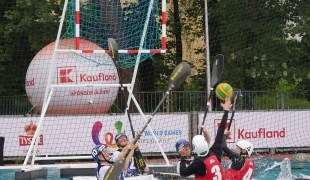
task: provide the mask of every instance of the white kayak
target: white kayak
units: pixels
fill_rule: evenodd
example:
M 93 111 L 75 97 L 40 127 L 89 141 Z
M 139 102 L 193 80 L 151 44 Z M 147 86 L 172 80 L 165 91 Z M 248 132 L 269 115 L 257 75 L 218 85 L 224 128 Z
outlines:
M 125 180 L 155 180 L 157 179 L 152 176 L 154 175 L 139 175 L 141 176 L 130 177 L 126 177 Z M 70 179 L 72 180 L 96 180 L 98 179 L 94 176 L 76 176 L 72 178 Z

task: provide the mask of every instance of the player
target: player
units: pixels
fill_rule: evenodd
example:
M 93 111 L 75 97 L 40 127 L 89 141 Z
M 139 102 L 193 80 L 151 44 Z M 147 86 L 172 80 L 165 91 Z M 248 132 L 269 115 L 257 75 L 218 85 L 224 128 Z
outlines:
M 128 138 L 126 134 L 122 133 L 118 133 L 115 137 L 115 141 L 119 149 L 113 153 L 113 157 L 115 157 L 119 156 L 120 153 L 124 152 L 124 147 L 126 147 L 128 143 Z M 121 174 L 121 178 L 120 180 L 124 179 L 124 177 L 129 177 L 136 176 L 140 175 L 134 164 L 134 162 L 133 158 L 131 158 L 128 163 L 128 166 L 126 170 Z M 145 167 L 144 172 L 148 173 L 149 171 L 149 167 Z M 139 132 L 136 137 L 138 137 L 140 134 L 140 132 Z M 138 143 L 136 143 L 136 148 L 138 147 Z
M 194 159 L 194 158 L 197 154 L 191 151 L 190 143 L 186 140 L 185 139 L 181 139 L 177 141 L 175 147 L 176 145 L 176 150 L 179 154 L 181 156 L 177 164 L 177 173 L 180 173 L 180 167 L 183 166 L 187 167 Z M 198 125 L 198 132 L 200 132 L 202 128 L 202 130 L 206 139 L 209 144 L 211 140 L 211 139 L 209 134 L 207 130 L 200 125 Z
M 98 165 L 96 169 L 96 176 L 97 180 L 103 180 L 104 177 L 107 171 L 113 163 L 114 162 L 124 157 L 127 151 L 123 151 L 125 152 L 119 154 L 117 157 L 113 158 L 113 160 L 112 162 L 112 157 L 110 155 L 110 151 L 108 146 L 102 145 L 96 145 L 92 150 L 92 156 L 94 160 Z M 127 150 L 130 149 L 131 149 L 131 151 L 128 155 L 126 159 L 126 162 L 129 162 L 133 154 L 133 149 L 134 151 L 135 145 L 132 143 L 131 143 L 127 146 L 123 148 Z M 125 163 L 123 169 L 124 172 L 127 169 L 128 163 Z
M 218 129 L 214 144 L 210 148 L 205 137 L 201 135 L 197 135 L 193 138 L 192 142 L 193 146 L 193 151 L 197 153 L 197 157 L 195 157 L 194 161 L 187 167 L 180 167 L 180 174 L 183 178 L 189 176 L 193 174 L 195 175 L 195 179 L 200 180 L 211 180 L 215 179 L 220 180 L 225 180 L 226 176 L 223 168 L 220 163 L 222 154 L 222 143 L 226 124 L 230 108 L 232 107 L 230 97 L 226 97 L 224 103 L 220 103 L 224 110 L 224 114 L 221 121 L 219 129 Z
M 253 161 L 248 157 L 250 157 L 254 149 L 253 144 L 246 140 L 241 140 L 236 143 L 237 148 L 236 146 L 235 152 L 234 152 L 227 147 L 226 138 L 226 137 L 230 135 L 231 133 L 230 131 L 226 131 L 223 140 L 223 144 L 222 148 L 231 161 L 231 162 L 226 171 L 226 178 L 229 180 L 250 180 L 252 179 L 254 175 L 255 165 Z

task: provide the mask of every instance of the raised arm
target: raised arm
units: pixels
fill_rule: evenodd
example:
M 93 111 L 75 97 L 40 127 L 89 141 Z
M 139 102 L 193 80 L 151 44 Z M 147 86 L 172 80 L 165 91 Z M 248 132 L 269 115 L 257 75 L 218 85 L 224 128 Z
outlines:
M 126 145 L 118 155 L 119 160 L 120 159 L 124 157 L 128 150 L 128 149 L 132 149 L 132 146 L 134 146 L 134 142 L 137 142 L 138 138 L 140 138 L 141 134 L 141 132 L 139 131 L 136 136 L 131 142 Z
M 243 166 L 245 161 L 246 160 L 242 157 L 237 153 L 236 153 L 227 147 L 227 135 L 228 137 L 231 133 L 230 131 L 226 131 L 224 134 L 223 141 L 222 150 L 226 153 L 227 157 L 229 157 L 230 160 L 231 158 L 231 169 L 236 170 L 240 170 Z
M 219 161 L 221 161 L 222 151 L 222 144 L 224 133 L 226 126 L 228 115 L 230 108 L 232 107 L 230 97 L 226 97 L 224 103 L 221 103 L 222 108 L 223 106 L 224 114 L 221 121 L 219 129 L 218 129 L 214 144 L 212 146 L 210 149 L 217 157 Z
M 238 158 L 239 156 L 239 155 L 227 147 L 227 136 L 228 136 L 232 133 L 229 131 L 227 131 L 224 133 L 222 145 L 222 150 L 226 153 L 227 157 L 231 158 L 229 159 Z
M 204 133 L 204 137 L 205 137 L 209 145 L 211 140 L 211 139 L 210 135 L 207 130 L 206 128 L 202 127 L 203 126 L 199 124 L 198 127 L 198 132 L 201 132 L 201 128 L 203 133 Z

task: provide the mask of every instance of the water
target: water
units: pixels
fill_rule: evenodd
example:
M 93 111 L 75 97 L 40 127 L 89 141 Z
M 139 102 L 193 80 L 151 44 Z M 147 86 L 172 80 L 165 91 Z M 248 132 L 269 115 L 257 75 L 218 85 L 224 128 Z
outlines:
M 288 159 L 274 159 L 264 158 L 260 158 L 258 159 L 254 159 L 255 165 L 256 166 L 254 178 L 256 180 L 293 180 L 297 178 L 301 178 L 310 179 L 310 163 L 295 163 L 291 161 Z M 15 178 L 15 171 L 19 171 L 21 170 L 4 169 L 6 170 L 0 169 L 0 180 L 14 180 Z M 47 179 L 50 180 L 69 180 L 69 178 L 60 178 L 60 172 L 58 168 L 48 168 L 48 175 Z M 227 164 L 227 163 L 223 163 L 223 166 L 226 170 Z M 42 180 L 44 179 L 39 179 Z

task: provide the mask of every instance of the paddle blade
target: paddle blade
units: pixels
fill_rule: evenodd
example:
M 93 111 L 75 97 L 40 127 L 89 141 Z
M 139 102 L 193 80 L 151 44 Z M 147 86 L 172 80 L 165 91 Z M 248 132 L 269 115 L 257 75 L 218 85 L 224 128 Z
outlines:
M 172 90 L 178 88 L 186 79 L 189 76 L 190 72 L 190 66 L 189 64 L 185 62 L 182 62 L 176 66 L 173 71 L 169 79 L 168 88 L 168 89 Z
M 211 78 L 211 87 L 214 88 L 216 84 L 217 84 L 221 77 L 223 72 L 224 64 L 224 56 L 221 54 L 219 54 L 215 56 L 213 62 Z
M 142 171 L 143 173 L 146 166 L 144 159 L 141 152 L 139 148 L 136 148 L 134 151 L 133 158 L 134 156 L 134 161 L 136 168 L 141 174 Z
M 117 62 L 118 64 L 118 46 L 116 42 L 113 38 L 108 38 L 108 46 L 110 51 L 110 55 L 116 66 L 117 64 L 118 66 Z
M 123 158 L 118 161 L 114 162 L 111 166 L 107 171 L 103 179 L 104 180 L 114 180 L 119 179 L 120 173 L 121 173 L 125 162 L 125 158 Z

